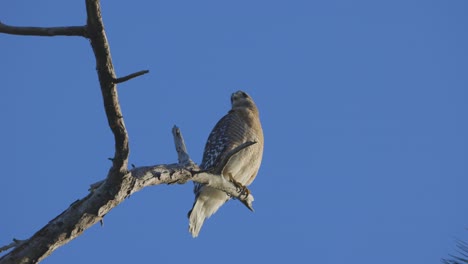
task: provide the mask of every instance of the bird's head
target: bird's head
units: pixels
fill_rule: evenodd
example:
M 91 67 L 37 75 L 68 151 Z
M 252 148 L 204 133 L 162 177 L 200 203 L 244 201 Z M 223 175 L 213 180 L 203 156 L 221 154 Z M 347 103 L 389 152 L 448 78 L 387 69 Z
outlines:
M 256 106 L 253 100 L 248 94 L 243 91 L 239 90 L 240 91 L 234 92 L 231 96 L 231 101 L 232 109 L 239 108 L 251 108 L 257 110 Z

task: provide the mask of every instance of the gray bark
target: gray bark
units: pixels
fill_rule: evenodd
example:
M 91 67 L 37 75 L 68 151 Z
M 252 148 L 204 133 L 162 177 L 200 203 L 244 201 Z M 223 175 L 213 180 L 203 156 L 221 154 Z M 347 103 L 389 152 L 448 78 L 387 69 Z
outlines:
M 0 258 L 0 264 L 13 263 L 38 263 L 59 247 L 64 245 L 84 232 L 88 228 L 102 220 L 108 212 L 125 200 L 129 196 L 145 187 L 162 184 L 181 184 L 190 181 L 195 181 L 224 191 L 234 198 L 238 199 L 252 210 L 253 197 L 247 188 L 234 184 L 218 175 L 219 167 L 212 171 L 200 172 L 198 166 L 192 162 L 188 154 L 179 128 L 173 128 L 174 137 L 179 163 L 165 164 L 128 169 L 129 146 L 128 135 L 119 103 L 116 84 L 146 74 L 147 70 L 137 72 L 120 78 L 116 77 L 101 15 L 99 0 L 85 0 L 87 17 L 87 22 L 86 26 L 44 28 L 34 27 L 18 27 L 10 26 L 0 22 L 0 33 L 19 35 L 50 36 L 79 36 L 89 39 L 96 59 L 96 67 L 103 99 L 106 116 L 115 141 L 115 151 L 111 166 L 105 179 L 98 183 L 92 184 L 88 195 L 70 204 L 68 208 L 53 219 L 28 239 L 24 240 L 14 239 L 12 243 L 0 248 L 0 252 L 14 249 Z M 256 143 L 246 142 L 230 154 L 220 165 L 226 164 L 230 157 L 242 149 Z

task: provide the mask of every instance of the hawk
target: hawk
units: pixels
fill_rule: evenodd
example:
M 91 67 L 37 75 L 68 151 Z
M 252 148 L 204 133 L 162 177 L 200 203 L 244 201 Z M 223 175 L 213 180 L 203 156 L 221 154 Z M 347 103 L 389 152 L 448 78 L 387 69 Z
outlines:
M 221 175 L 227 179 L 234 181 L 235 183 L 247 186 L 251 184 L 255 178 L 259 169 L 262 158 L 264 142 L 263 133 L 259 117 L 259 112 L 252 98 L 246 93 L 242 91 L 236 91 L 231 96 L 231 110 L 223 117 L 218 122 L 213 129 L 209 136 L 205 146 L 202 162 L 200 166 L 201 170 L 208 170 L 217 168 L 218 163 L 222 161 L 231 150 L 244 143 L 250 141 L 257 143 L 241 150 L 232 156 L 227 164 L 222 168 Z M 189 222 L 189 230 L 193 237 L 197 237 L 205 220 L 215 213 L 231 197 L 224 192 L 195 182 L 194 190 L 195 196 L 195 201 L 191 210 L 188 214 Z

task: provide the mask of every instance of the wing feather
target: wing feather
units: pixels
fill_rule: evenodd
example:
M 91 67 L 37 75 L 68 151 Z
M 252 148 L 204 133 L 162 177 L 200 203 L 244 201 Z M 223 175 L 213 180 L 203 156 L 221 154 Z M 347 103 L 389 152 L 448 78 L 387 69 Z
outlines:
M 243 123 L 241 116 L 236 112 L 238 111 L 231 110 L 219 120 L 211 132 L 206 143 L 202 160 L 200 167 L 203 170 L 213 169 L 226 155 L 230 151 L 239 145 L 242 144 L 245 137 Z M 198 194 L 198 193 L 203 185 L 195 182 L 194 193 Z

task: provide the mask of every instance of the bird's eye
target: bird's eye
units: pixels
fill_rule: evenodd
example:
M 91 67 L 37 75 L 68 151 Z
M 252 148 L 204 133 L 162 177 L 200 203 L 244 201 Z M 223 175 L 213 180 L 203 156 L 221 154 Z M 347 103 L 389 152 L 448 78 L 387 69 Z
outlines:
M 244 97 L 242 98 L 247 98 L 248 96 L 245 92 L 241 92 L 241 95 Z

